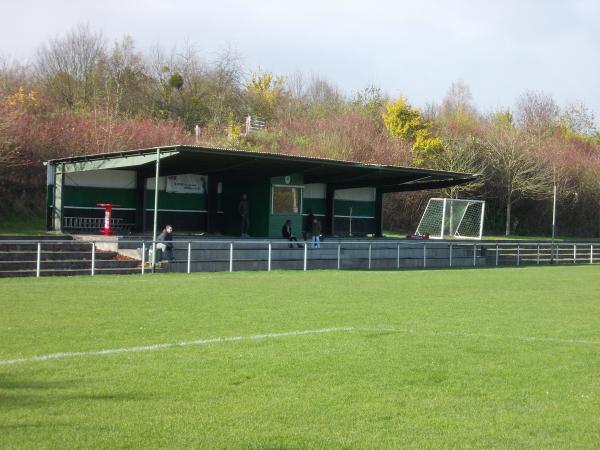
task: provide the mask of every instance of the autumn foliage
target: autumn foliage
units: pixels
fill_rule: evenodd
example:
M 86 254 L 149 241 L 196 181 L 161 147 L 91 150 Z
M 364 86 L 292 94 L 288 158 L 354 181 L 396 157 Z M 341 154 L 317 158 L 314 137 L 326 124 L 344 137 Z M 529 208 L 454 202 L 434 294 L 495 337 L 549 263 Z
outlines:
M 577 236 L 600 236 L 600 135 L 593 115 L 581 103 L 560 108 L 548 94 L 526 91 L 511 108 L 482 112 L 475 107 L 467 85 L 454 82 L 440 103 L 421 108 L 411 104 L 407 97 L 390 98 L 374 85 L 350 95 L 342 94 L 334 84 L 317 76 L 308 77 L 298 74 L 284 77 L 263 70 L 245 71 L 240 57 L 230 48 L 211 59 L 204 58 L 191 46 L 169 54 L 157 48 L 143 54 L 129 36 L 109 47 L 102 35 L 82 26 L 41 46 L 35 61 L 28 66 L 0 61 L 0 214 L 24 212 L 43 208 L 45 197 L 45 171 L 42 162 L 52 158 L 172 144 L 205 144 L 376 163 L 430 167 L 436 169 L 483 174 L 476 183 L 442 191 L 385 196 L 387 227 L 413 228 L 427 198 L 436 195 L 484 198 L 488 201 L 486 233 L 549 234 L 552 185 L 556 182 L 559 192 L 559 234 Z M 246 135 L 243 124 L 247 115 L 262 117 L 267 123 L 265 128 Z

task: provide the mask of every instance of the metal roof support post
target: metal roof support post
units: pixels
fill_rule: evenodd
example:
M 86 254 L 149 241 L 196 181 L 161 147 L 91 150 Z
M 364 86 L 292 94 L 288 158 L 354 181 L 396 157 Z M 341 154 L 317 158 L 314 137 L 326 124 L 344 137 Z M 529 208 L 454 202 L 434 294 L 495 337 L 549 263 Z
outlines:
M 159 173 L 160 173 L 160 148 L 157 148 L 156 151 L 155 179 L 154 200 L 154 206 L 153 229 L 152 256 L 151 263 L 152 268 L 153 272 L 155 268 L 156 256 L 156 249 L 157 227 L 157 221 L 158 199 Z
M 62 232 L 63 200 L 64 171 L 64 164 L 57 165 L 54 167 L 54 171 L 53 210 L 53 230 L 57 232 Z

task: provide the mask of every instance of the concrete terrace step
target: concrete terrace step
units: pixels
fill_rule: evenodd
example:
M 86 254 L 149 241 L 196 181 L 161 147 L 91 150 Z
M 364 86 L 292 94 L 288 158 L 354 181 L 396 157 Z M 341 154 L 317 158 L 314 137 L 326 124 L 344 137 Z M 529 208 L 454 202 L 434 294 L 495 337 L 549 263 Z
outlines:
M 42 261 L 40 265 L 42 270 L 55 270 L 74 269 L 91 270 L 91 260 L 59 260 L 57 261 Z M 139 266 L 140 262 L 135 260 L 97 260 L 95 263 L 95 269 L 122 268 L 134 268 Z M 8 271 L 31 270 L 35 270 L 36 266 L 36 261 L 5 261 L 0 263 L 0 271 L 8 272 Z
M 60 270 L 50 269 L 44 269 L 40 271 L 40 276 L 63 276 L 86 275 L 90 276 L 91 272 L 89 268 L 86 269 L 80 268 L 78 269 L 64 269 Z M 106 268 L 104 269 L 98 269 L 95 271 L 95 275 L 110 274 L 127 275 L 140 273 L 140 268 Z M 16 271 L 0 271 L 0 278 L 17 277 L 31 277 L 36 275 L 35 270 L 18 270 Z
M 41 247 L 42 251 L 80 251 L 82 252 L 91 251 L 91 244 L 79 242 L 75 243 L 72 241 L 66 241 L 65 243 L 61 242 L 41 242 Z M 0 241 L 0 252 L 25 251 L 37 251 L 37 242 L 33 242 L 29 243 L 25 242 L 13 243 L 4 242 Z
M 91 251 L 82 252 L 80 251 L 41 251 L 41 261 L 73 260 L 86 260 L 91 259 Z M 7 261 L 37 261 L 37 252 L 33 251 L 0 251 L 0 262 Z M 96 260 L 109 260 L 114 258 L 118 254 L 114 252 L 96 251 L 95 256 Z
M 5 241 L 13 240 L 26 241 L 46 241 L 50 240 L 55 241 L 73 241 L 73 238 L 69 235 L 37 235 L 33 236 L 11 235 L 4 235 L 0 237 L 0 242 Z

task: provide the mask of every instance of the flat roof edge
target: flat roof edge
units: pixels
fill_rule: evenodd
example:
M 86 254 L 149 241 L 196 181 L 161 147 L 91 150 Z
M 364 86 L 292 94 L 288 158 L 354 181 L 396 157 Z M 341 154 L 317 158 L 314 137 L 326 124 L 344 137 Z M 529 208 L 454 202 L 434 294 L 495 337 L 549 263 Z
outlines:
M 62 163 L 72 163 L 82 161 L 124 157 L 155 152 L 158 149 L 167 151 L 174 150 L 184 153 L 194 153 L 217 152 L 224 155 L 252 157 L 293 161 L 303 161 L 309 163 L 317 163 L 338 166 L 355 167 L 370 170 L 390 170 L 400 172 L 414 172 L 440 176 L 444 175 L 464 180 L 464 183 L 479 178 L 482 174 L 475 174 L 459 172 L 453 172 L 427 168 L 377 164 L 328 158 L 257 151 L 202 145 L 178 145 L 159 146 L 137 149 L 125 150 L 67 157 L 48 160 L 44 163 L 54 165 Z

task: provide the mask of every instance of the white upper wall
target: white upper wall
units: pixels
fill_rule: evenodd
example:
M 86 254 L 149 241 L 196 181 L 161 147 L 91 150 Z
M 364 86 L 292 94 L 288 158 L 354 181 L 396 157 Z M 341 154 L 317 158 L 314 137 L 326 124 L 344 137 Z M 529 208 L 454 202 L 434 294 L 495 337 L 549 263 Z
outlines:
M 326 184 L 316 183 L 312 184 L 305 184 L 304 189 L 304 198 L 317 199 L 326 199 Z
M 367 202 L 374 202 L 376 199 L 376 188 L 367 187 L 365 188 L 357 188 L 337 190 L 335 191 L 334 198 L 336 200 L 354 201 Z
M 99 188 L 136 189 L 136 172 L 124 170 L 93 170 L 88 171 L 68 173 L 64 175 L 64 184 L 67 186 L 94 187 Z

